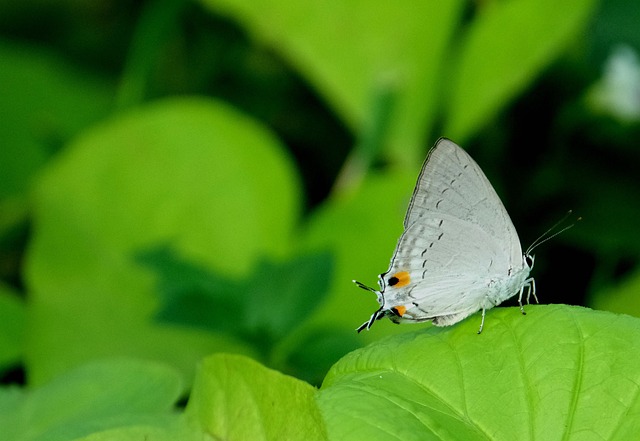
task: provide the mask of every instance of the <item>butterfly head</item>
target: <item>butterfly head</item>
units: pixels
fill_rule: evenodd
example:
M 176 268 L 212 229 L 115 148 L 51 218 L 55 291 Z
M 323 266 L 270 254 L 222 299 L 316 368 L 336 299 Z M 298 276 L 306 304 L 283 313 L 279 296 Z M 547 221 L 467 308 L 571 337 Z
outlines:
M 529 268 L 529 270 L 533 269 L 535 258 L 535 256 L 531 254 L 526 253 L 523 257 L 524 265 Z

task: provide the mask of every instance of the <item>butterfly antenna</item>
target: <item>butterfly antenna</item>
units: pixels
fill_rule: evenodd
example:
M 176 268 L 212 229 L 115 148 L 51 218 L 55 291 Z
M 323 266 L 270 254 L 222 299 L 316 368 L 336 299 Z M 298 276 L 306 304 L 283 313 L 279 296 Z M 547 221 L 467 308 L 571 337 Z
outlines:
M 548 241 L 571 228 L 575 225 L 575 222 L 570 225 L 568 225 L 557 231 L 553 233 L 552 232 L 568 219 L 572 214 L 572 210 L 569 210 L 563 217 L 548 229 L 535 240 L 528 248 L 525 253 L 526 255 L 530 255 L 535 248 Z M 576 220 L 577 223 L 579 221 L 583 218 L 579 217 Z

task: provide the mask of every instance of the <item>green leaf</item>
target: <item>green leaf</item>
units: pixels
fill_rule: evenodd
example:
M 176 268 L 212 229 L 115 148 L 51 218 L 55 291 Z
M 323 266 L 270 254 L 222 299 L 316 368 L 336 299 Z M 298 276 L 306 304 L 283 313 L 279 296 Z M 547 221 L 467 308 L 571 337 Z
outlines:
M 522 316 L 517 308 L 498 308 L 488 311 L 483 334 L 476 334 L 480 318 L 476 315 L 453 327 L 429 329 L 391 337 L 349 354 L 333 367 L 322 386 L 318 399 L 331 439 L 350 440 L 423 440 L 427 439 L 474 440 L 557 439 L 574 440 L 597 439 L 620 440 L 633 439 L 640 430 L 640 320 L 631 317 L 561 305 L 528 306 L 526 316 Z
M 140 252 L 135 257 L 137 262 L 152 269 L 157 275 L 157 291 L 160 298 L 158 310 L 154 318 L 160 322 L 171 323 L 202 328 L 215 331 L 233 333 L 240 335 L 243 323 L 236 312 L 231 312 L 230 307 L 242 314 L 246 305 L 246 297 L 242 296 L 242 285 L 239 281 L 221 275 L 196 263 L 185 260 L 169 245 L 159 245 Z
M 187 416 L 191 422 L 211 437 L 228 441 L 292 440 L 327 440 L 324 424 L 315 400 L 316 389 L 304 382 L 269 369 L 252 360 L 242 356 L 223 354 L 216 354 L 205 359 L 200 367 L 186 411 Z
M 212 100 L 183 98 L 164 100 L 127 113 L 90 130 L 76 140 L 38 181 L 34 197 L 35 216 L 26 276 L 31 296 L 30 315 L 32 326 L 27 346 L 27 366 L 30 380 L 37 384 L 79 363 L 115 354 L 137 356 L 166 361 L 180 367 L 187 378 L 192 378 L 194 362 L 205 354 L 217 351 L 252 353 L 249 347 L 229 337 L 171 325 L 153 323 L 152 318 L 158 306 L 151 271 L 135 263 L 136 253 L 158 243 L 171 243 L 182 255 L 229 276 L 241 276 L 249 271 L 260 256 L 279 257 L 289 253 L 293 228 L 299 216 L 299 185 L 293 167 L 278 141 L 260 125 L 227 106 Z
M 288 261 L 280 263 L 261 261 L 245 292 L 247 297 L 246 312 L 247 328 L 253 335 L 268 335 L 273 341 L 282 338 L 307 319 L 324 300 L 327 294 L 329 282 L 332 276 L 333 268 L 332 256 L 324 251 L 311 254 L 298 256 Z
M 145 5 L 139 15 L 135 32 L 130 43 L 129 52 L 117 93 L 117 103 L 120 108 L 140 104 L 148 93 L 147 89 L 152 82 L 151 74 L 156 70 L 161 63 L 160 58 L 164 55 L 161 49 L 176 37 L 175 32 L 178 23 L 183 17 L 183 8 L 189 3 L 183 0 L 160 0 Z
M 202 441 L 204 434 L 196 431 L 183 424 L 183 419 L 179 419 L 178 424 L 169 427 L 139 426 L 132 426 L 97 432 L 85 437 L 76 439 L 73 441 L 177 441 Z
M 458 0 L 427 2 L 404 0 L 392 2 L 350 1 L 335 0 L 323 2 L 274 0 L 203 0 L 202 2 L 213 10 L 233 18 L 289 60 L 307 79 L 357 134 L 361 131 L 376 97 L 389 93 L 395 96 L 390 123 L 385 144 L 390 148 L 389 155 L 393 160 L 410 164 L 421 161 L 424 136 L 431 129 L 436 116 L 440 77 L 443 70 L 443 62 L 448 56 L 446 48 L 458 22 L 464 3 Z
M 533 81 L 569 44 L 576 40 L 585 27 L 596 4 L 596 0 L 569 0 L 561 2 L 550 0 L 514 0 L 499 2 L 493 2 L 474 19 L 469 28 L 453 67 L 446 110 L 447 116 L 444 133 L 461 143 L 494 117 L 495 113 Z
M 108 113 L 114 92 L 113 86 L 95 74 L 64 63 L 54 54 L 33 46 L 19 45 L 0 40 L 0 121 L 0 184 L 0 200 L 10 196 L 24 196 L 34 174 L 60 145 L 80 130 Z
M 261 259 L 248 279 L 231 279 L 178 257 L 168 246 L 159 246 L 139 254 L 138 261 L 154 269 L 159 275 L 159 290 L 162 300 L 157 317 L 160 321 L 198 327 L 233 334 L 239 338 L 245 338 L 256 346 L 259 351 L 268 354 L 276 342 L 290 333 L 305 320 L 325 298 L 332 270 L 331 256 L 326 253 L 317 253 L 299 256 L 280 262 Z
M 19 298 L 17 294 L 0 283 L 0 373 L 6 367 L 19 362 L 23 354 L 24 346 L 25 316 L 25 309 L 24 302 Z
M 20 441 L 69 440 L 113 427 L 143 424 L 158 427 L 163 427 L 175 422 L 176 418 L 172 410 L 182 388 L 179 372 L 156 363 L 122 359 L 91 363 L 70 371 L 39 388 L 26 392 L 13 389 L 0 392 L 0 431 L 5 439 Z

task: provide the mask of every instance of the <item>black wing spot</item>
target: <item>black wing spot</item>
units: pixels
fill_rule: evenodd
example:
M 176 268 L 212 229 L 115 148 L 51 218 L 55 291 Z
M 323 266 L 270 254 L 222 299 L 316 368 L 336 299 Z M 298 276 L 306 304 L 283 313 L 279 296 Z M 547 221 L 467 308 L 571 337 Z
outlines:
M 443 220 L 440 220 L 438 226 L 439 227 L 441 227 L 443 223 Z
M 438 209 L 440 204 L 443 200 L 441 199 L 442 200 L 438 200 L 435 205 L 435 208 Z
M 400 280 L 396 277 L 394 276 L 388 279 L 388 284 L 389 286 L 393 286 L 397 284 L 399 281 Z
M 440 240 L 442 238 L 443 234 L 444 233 L 440 233 L 440 234 L 437 239 L 438 240 Z

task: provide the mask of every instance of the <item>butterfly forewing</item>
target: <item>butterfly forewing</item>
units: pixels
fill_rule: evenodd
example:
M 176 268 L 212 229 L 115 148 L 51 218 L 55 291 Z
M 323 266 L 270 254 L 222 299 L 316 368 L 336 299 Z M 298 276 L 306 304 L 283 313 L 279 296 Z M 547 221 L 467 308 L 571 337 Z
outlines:
M 404 223 L 406 229 L 419 219 L 436 217 L 440 214 L 446 214 L 474 225 L 486 232 L 498 244 L 504 247 L 504 255 L 514 267 L 520 265 L 522 260 L 522 252 L 517 233 L 509 216 L 500 199 L 479 166 L 464 150 L 448 139 L 440 139 L 430 152 L 424 164 L 414 191 Z

